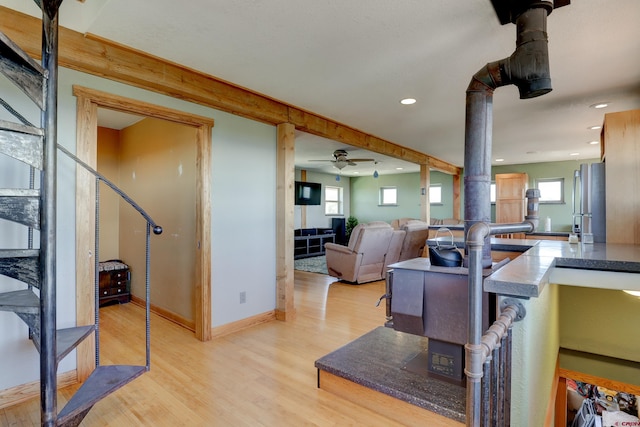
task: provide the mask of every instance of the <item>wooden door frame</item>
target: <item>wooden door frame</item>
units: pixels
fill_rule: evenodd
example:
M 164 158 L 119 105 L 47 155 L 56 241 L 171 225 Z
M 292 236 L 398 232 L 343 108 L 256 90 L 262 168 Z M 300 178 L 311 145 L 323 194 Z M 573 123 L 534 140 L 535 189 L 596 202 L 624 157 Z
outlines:
M 73 85 L 73 93 L 77 100 L 76 156 L 93 168 L 97 170 L 97 111 L 99 107 L 166 120 L 196 128 L 196 231 L 197 253 L 195 264 L 195 335 L 199 340 L 206 341 L 211 339 L 211 206 L 210 198 L 211 176 L 211 131 L 214 125 L 213 119 L 183 112 L 79 86 Z M 91 284 L 95 283 L 95 276 L 93 254 L 95 246 L 95 178 L 79 166 L 76 175 L 76 316 L 78 325 L 94 324 L 95 318 L 95 289 Z M 95 365 L 95 338 L 87 340 L 78 347 L 77 358 L 77 367 L 78 379 L 83 382 L 93 370 Z

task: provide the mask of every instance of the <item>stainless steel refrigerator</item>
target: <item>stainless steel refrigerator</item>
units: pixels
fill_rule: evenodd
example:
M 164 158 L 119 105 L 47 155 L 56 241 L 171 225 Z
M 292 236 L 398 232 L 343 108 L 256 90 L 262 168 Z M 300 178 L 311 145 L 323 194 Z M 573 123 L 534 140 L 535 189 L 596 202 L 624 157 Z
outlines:
M 573 206 L 573 232 L 579 235 L 582 243 L 606 242 L 606 207 L 605 184 L 605 163 L 592 163 L 590 164 L 581 164 L 579 169 L 574 172 L 572 200 Z

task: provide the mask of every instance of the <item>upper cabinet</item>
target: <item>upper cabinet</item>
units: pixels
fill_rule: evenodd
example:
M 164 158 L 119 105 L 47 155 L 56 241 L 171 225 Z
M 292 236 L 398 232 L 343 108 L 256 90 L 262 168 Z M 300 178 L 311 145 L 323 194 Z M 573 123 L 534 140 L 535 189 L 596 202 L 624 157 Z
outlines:
M 496 192 L 496 223 L 518 223 L 524 221 L 526 213 L 526 200 L 525 196 L 528 185 L 528 175 L 525 173 L 508 173 L 504 174 L 495 174 Z M 516 238 L 524 238 L 524 233 L 518 233 L 510 236 Z
M 621 112 L 605 114 L 601 145 L 602 159 L 605 163 L 606 189 L 606 229 L 607 243 L 619 243 L 640 244 L 640 109 Z

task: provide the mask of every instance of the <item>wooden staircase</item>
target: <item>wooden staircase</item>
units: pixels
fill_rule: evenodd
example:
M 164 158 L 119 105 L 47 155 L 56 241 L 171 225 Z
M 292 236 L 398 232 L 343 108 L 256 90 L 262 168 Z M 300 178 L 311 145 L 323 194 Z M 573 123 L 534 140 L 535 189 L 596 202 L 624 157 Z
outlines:
M 96 402 L 139 376 L 149 369 L 149 340 L 147 336 L 147 366 L 99 366 L 99 333 L 98 315 L 95 324 L 57 330 L 56 323 L 56 232 L 57 78 L 58 9 L 62 0 L 34 0 L 43 12 L 43 39 L 42 66 L 32 59 L 0 31 L 0 72 L 20 89 L 41 111 L 41 127 L 35 127 L 1 98 L 0 103 L 18 122 L 0 121 L 0 152 L 31 167 L 32 182 L 35 171 L 39 171 L 39 187 L 0 189 L 0 218 L 23 225 L 29 236 L 28 243 L 22 248 L 0 250 L 0 274 L 24 283 L 24 289 L 0 293 L 0 311 L 14 312 L 29 327 L 29 335 L 24 339 L 31 339 L 40 353 L 41 425 L 46 426 L 77 426 Z M 96 369 L 61 411 L 57 411 L 57 370 L 59 362 L 92 332 L 96 334 Z M 33 230 L 39 230 L 39 248 L 33 249 Z M 160 234 L 161 228 L 156 226 L 153 233 Z

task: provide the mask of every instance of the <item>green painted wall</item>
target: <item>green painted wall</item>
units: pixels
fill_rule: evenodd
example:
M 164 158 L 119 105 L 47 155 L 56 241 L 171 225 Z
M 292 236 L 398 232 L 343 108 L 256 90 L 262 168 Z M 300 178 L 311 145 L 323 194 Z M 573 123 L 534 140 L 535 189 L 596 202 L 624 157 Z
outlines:
M 561 347 L 633 361 L 640 362 L 640 342 L 637 338 L 637 332 L 640 321 L 640 299 L 618 290 L 601 289 L 567 286 L 560 286 L 560 293 L 561 310 L 560 315 L 561 327 L 560 341 Z
M 369 177 L 357 177 L 351 178 L 351 215 L 355 216 L 361 222 L 367 222 L 378 220 L 390 222 L 394 219 L 408 217 L 421 219 L 420 192 L 420 173 L 407 173 L 405 174 L 382 175 L 377 178 Z M 431 204 L 431 218 L 453 218 L 453 176 L 440 172 L 432 171 L 430 176 L 431 184 L 442 184 L 442 204 Z M 398 206 L 379 206 L 379 192 L 381 187 L 396 186 L 398 190 Z
M 564 178 L 564 204 L 540 204 L 540 222 L 539 231 L 544 231 L 544 220 L 547 216 L 551 218 L 552 231 L 561 232 L 567 232 L 571 231 L 572 219 L 572 197 L 573 177 L 574 171 L 578 169 L 581 163 L 589 163 L 598 162 L 598 158 L 588 160 L 538 163 L 498 166 L 492 167 L 492 180 L 495 180 L 495 174 L 506 173 L 527 173 L 529 180 L 529 188 L 535 188 L 537 179 L 544 178 Z M 495 205 L 492 205 L 492 220 L 495 220 Z
M 420 180 L 418 172 L 409 174 L 383 175 L 376 179 L 372 177 L 363 177 L 351 178 L 351 214 L 355 216 L 361 221 L 383 220 L 390 221 L 396 218 L 407 217 L 420 218 Z M 571 232 L 572 224 L 572 192 L 574 171 L 579 168 L 580 163 L 589 163 L 598 162 L 597 158 L 587 160 L 538 163 L 498 166 L 492 167 L 492 181 L 497 173 L 527 173 L 529 178 L 529 188 L 535 188 L 537 179 L 546 178 L 564 178 L 564 203 L 558 204 L 540 204 L 540 222 L 539 231 L 544 231 L 544 220 L 547 216 L 551 218 L 552 231 L 563 232 Z M 453 176 L 432 170 L 431 175 L 431 184 L 442 184 L 442 204 L 431 204 L 431 218 L 453 218 Z M 378 206 L 379 189 L 384 186 L 396 186 L 398 190 L 398 206 L 392 207 L 384 207 Z M 495 205 L 492 203 L 492 220 L 495 220 Z M 462 194 L 461 209 L 464 209 L 464 194 Z M 464 217 L 464 212 L 460 212 L 460 218 Z
M 356 217 L 359 222 L 382 221 L 390 222 L 394 219 L 403 217 L 420 218 L 420 178 L 418 173 L 410 173 L 406 174 L 381 175 L 377 178 L 369 177 L 351 177 L 351 215 Z M 379 206 L 379 191 L 381 187 L 396 187 L 398 191 L 397 206 Z
M 453 206 L 453 176 L 451 175 L 436 171 L 431 171 L 430 176 L 430 185 L 435 185 L 440 184 L 442 188 L 442 204 L 431 204 L 431 213 L 430 211 L 431 218 L 444 219 L 454 217 Z M 458 216 L 463 219 L 463 212 L 461 211 Z M 461 209 L 463 209 L 463 199 L 461 202 Z

